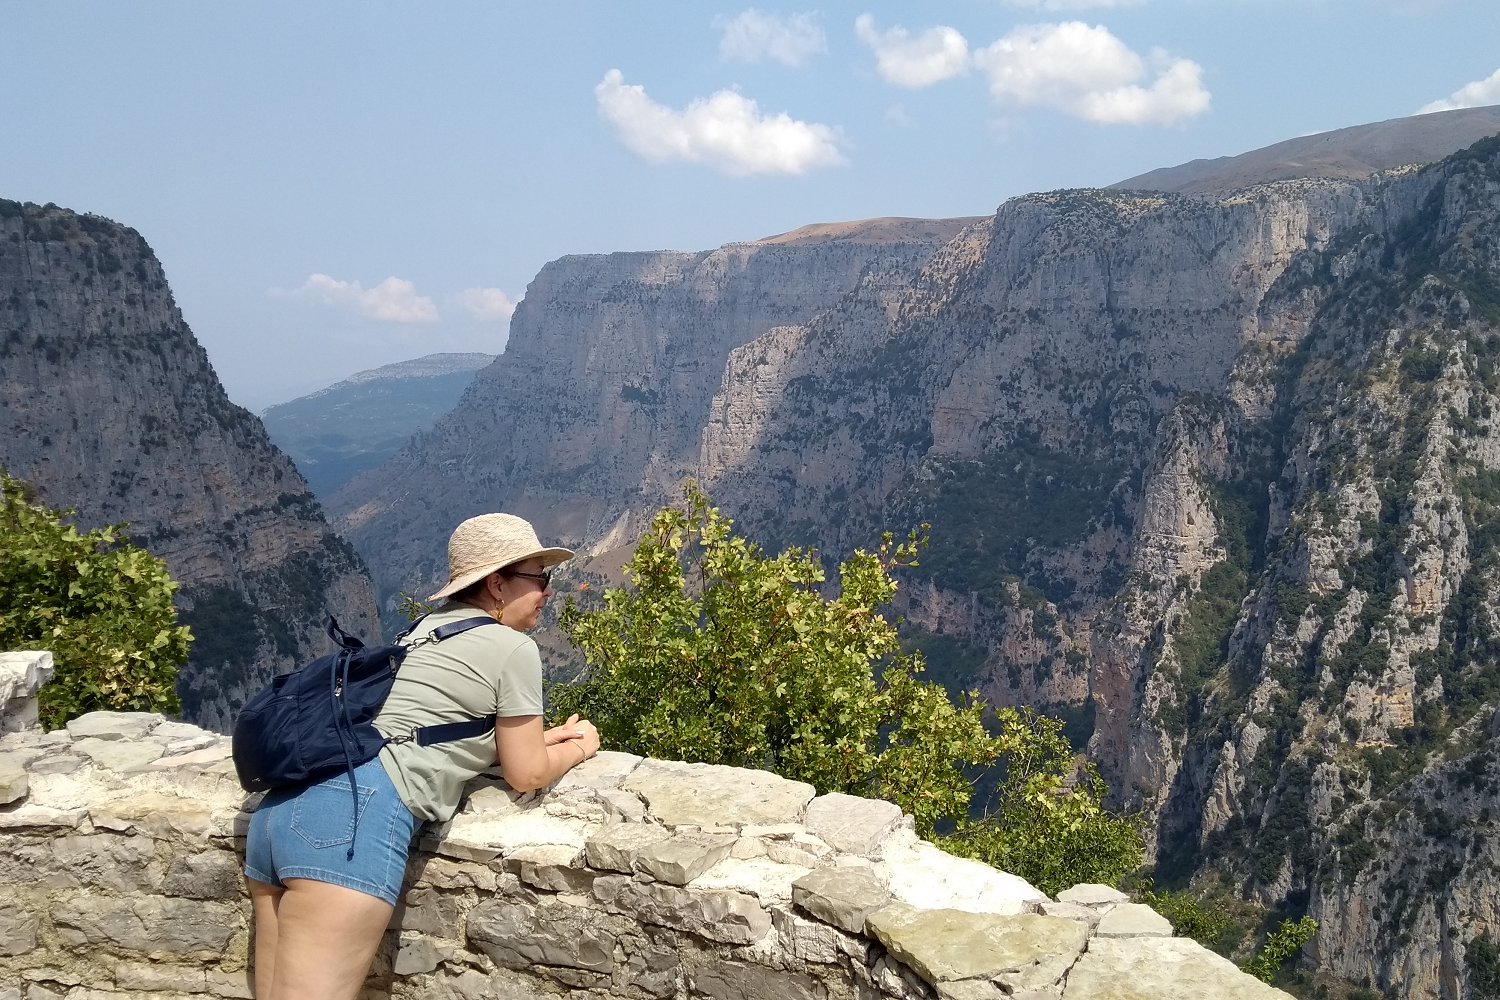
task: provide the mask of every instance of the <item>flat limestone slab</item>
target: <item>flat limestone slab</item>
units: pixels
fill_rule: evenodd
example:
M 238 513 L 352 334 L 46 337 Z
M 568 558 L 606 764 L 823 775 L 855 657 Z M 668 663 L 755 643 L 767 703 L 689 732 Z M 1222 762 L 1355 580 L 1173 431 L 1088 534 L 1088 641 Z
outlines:
M 805 822 L 808 831 L 839 851 L 869 856 L 901 824 L 903 815 L 899 807 L 889 802 L 837 793 L 830 793 L 816 798 L 807 806 Z
M 973 913 L 951 909 L 921 910 L 899 903 L 892 903 L 868 915 L 865 928 L 895 956 L 931 984 L 970 979 L 990 979 L 1003 975 L 1026 978 L 1025 989 L 1043 985 L 1042 979 L 1056 980 L 1073 965 L 1088 939 L 1086 927 L 1074 921 L 1032 914 L 1013 916 Z
M 918 908 L 963 910 L 974 913 L 1017 915 L 1029 909 L 1031 903 L 1046 900 L 1046 896 L 1023 879 L 1011 874 L 998 871 L 980 862 L 948 855 L 927 841 L 920 841 L 910 846 L 888 846 L 875 868 L 877 876 L 884 880 L 894 898 Z
M 867 870 L 848 868 L 830 868 L 813 871 L 797 880 L 792 887 L 792 900 L 795 905 L 822 921 L 849 933 L 862 934 L 867 918 L 890 901 L 890 894 L 884 885 Z
M 1094 938 L 1069 975 L 1066 1000 L 1286 1000 L 1291 996 L 1247 974 L 1229 961 L 1187 938 L 1147 938 L 1121 939 Z
M 809 784 L 789 780 L 766 772 L 716 765 L 647 759 L 641 762 L 622 783 L 622 788 L 640 795 L 647 804 L 649 812 L 666 825 L 714 828 L 730 820 L 738 825 L 769 825 L 800 822 L 807 804 L 814 798 L 815 789 Z
M 1145 904 L 1135 903 L 1122 903 L 1109 910 L 1100 920 L 1095 932 L 1098 936 L 1114 938 L 1127 937 L 1170 937 L 1174 933 L 1170 921 Z

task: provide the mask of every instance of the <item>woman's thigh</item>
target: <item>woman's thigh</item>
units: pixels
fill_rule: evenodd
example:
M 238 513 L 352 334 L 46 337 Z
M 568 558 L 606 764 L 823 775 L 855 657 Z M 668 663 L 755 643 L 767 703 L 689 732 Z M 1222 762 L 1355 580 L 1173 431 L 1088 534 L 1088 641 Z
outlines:
M 299 878 L 290 878 L 276 908 L 277 942 L 268 1000 L 354 1000 L 358 995 L 395 907 L 374 896 L 339 885 Z M 259 997 L 263 979 L 257 974 L 257 993 Z

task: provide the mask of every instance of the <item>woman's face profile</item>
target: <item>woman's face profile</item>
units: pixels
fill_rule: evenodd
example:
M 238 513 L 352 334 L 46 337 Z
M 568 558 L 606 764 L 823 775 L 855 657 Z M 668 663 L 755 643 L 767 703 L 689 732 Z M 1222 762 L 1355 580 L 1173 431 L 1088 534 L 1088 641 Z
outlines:
M 534 628 L 551 589 L 540 580 L 532 578 L 542 575 L 544 571 L 539 559 L 531 558 L 512 565 L 501 571 L 501 591 L 504 604 L 500 619 L 502 623 L 519 631 L 526 632 Z M 527 576 L 513 574 L 532 574 Z

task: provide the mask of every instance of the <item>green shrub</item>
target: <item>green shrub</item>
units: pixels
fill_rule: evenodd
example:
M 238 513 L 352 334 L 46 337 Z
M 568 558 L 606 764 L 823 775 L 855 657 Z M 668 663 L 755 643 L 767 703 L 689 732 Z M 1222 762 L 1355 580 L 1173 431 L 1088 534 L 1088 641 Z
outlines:
M 178 668 L 186 660 L 191 633 L 178 624 L 172 598 L 177 586 L 160 560 L 126 541 L 122 524 L 83 533 L 68 522 L 73 511 L 54 511 L 35 503 L 26 486 L 0 471 L 3 504 L 0 508 L 0 649 L 48 649 L 54 654 L 55 676 L 39 693 L 41 723 L 50 730 L 83 713 L 101 709 L 179 711 L 174 686 Z
M 581 680 L 551 689 L 554 715 L 582 714 L 593 719 L 606 746 L 656 757 L 767 769 L 820 789 L 887 798 L 911 814 L 925 837 L 942 822 L 957 824 L 953 848 L 1020 875 L 1048 882 L 1111 881 L 1138 864 L 1142 845 L 1133 825 L 1102 810 L 1103 784 L 1090 765 L 1078 768 L 1058 722 L 1027 712 L 1001 711 L 998 736 L 985 731 L 982 703 L 969 696 L 956 705 L 940 685 L 923 680 L 921 653 L 901 653 L 896 628 L 877 611 L 896 593 L 895 570 L 913 566 L 924 539 L 917 531 L 900 544 L 887 534 L 875 552 L 857 551 L 839 566 L 837 596 L 825 596 L 823 566 L 813 552 L 793 547 L 773 557 L 739 536 L 701 490 L 689 485 L 685 510 L 664 509 L 657 514 L 625 571 L 631 587 L 607 589 L 601 607 L 586 611 L 569 599 L 560 624 L 588 662 Z M 1005 775 L 985 819 L 969 821 L 974 773 L 999 764 Z

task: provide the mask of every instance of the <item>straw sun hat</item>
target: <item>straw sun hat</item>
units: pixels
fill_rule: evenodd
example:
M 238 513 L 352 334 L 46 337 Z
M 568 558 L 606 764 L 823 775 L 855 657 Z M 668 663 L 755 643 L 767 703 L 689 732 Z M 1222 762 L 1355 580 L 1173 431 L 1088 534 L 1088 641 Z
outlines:
M 427 600 L 436 600 L 450 596 L 498 569 L 532 558 L 539 558 L 544 568 L 573 558 L 574 552 L 568 548 L 543 546 L 529 522 L 517 516 L 503 513 L 492 513 L 474 517 L 462 522 L 451 535 L 448 548 L 449 566 L 449 581 Z

